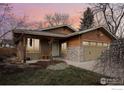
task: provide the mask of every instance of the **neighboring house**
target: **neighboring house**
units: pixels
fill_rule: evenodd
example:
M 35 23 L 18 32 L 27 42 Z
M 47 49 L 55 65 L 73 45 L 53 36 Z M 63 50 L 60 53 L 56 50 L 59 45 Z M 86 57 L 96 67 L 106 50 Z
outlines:
M 7 39 L 1 39 L 0 42 L 0 47 L 3 48 L 13 48 L 14 47 L 14 43 L 13 40 Z
M 59 57 L 69 61 L 80 62 L 94 60 L 98 58 L 100 56 L 101 52 L 105 50 L 109 45 L 112 41 L 116 39 L 116 37 L 109 32 L 103 27 L 98 27 L 89 29 L 82 31 L 78 31 L 71 27 L 72 26 L 65 25 L 60 26 L 52 27 L 40 30 L 34 30 L 18 29 L 14 31 L 13 32 L 14 40 L 16 44 L 17 51 L 17 55 L 20 61 L 25 61 L 25 58 L 30 58 L 31 60 L 36 59 L 49 59 L 55 57 Z

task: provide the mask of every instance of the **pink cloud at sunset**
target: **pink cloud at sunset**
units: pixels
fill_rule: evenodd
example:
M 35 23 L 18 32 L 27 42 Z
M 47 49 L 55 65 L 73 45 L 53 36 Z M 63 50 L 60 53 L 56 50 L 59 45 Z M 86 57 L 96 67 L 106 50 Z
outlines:
M 86 7 L 90 6 L 88 4 L 74 3 L 76 4 L 72 3 L 74 4 L 70 3 L 69 4 L 65 3 L 50 3 L 52 4 L 48 3 L 33 3 L 35 4 L 29 3 L 26 4 L 20 3 L 21 4 L 17 3 L 19 4 L 14 3 L 16 4 L 11 4 L 13 7 L 12 12 L 13 10 L 13 13 L 17 16 L 24 16 L 24 15 L 28 16 L 28 21 L 31 22 L 37 22 L 44 21 L 44 18 L 46 14 L 52 14 L 56 12 L 59 13 L 65 13 L 70 15 L 70 19 L 73 23 L 73 27 L 74 26 L 77 28 L 79 25 L 80 21 L 80 17 L 82 13 L 80 12 L 83 12 L 86 8 Z

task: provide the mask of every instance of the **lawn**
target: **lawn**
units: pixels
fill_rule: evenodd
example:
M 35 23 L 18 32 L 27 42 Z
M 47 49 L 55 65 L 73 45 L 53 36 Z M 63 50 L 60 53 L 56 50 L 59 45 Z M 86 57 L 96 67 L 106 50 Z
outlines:
M 0 85 L 98 85 L 100 84 L 99 81 L 102 76 L 99 74 L 86 70 L 71 66 L 68 66 L 70 67 L 63 70 L 56 70 L 40 69 L 24 69 L 24 70 L 17 73 L 4 74 L 0 74 Z

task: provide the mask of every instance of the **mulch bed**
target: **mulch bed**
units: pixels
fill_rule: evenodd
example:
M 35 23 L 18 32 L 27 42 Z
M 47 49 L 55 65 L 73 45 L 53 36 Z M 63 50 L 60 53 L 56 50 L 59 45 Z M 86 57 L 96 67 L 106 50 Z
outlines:
M 0 66 L 0 74 L 14 74 L 18 73 L 23 72 L 26 70 L 39 69 L 45 69 L 50 65 L 52 65 L 60 63 L 66 63 L 63 61 L 59 61 L 56 60 L 52 61 L 38 61 L 37 63 L 23 64 L 11 64 L 1 63 Z
M 25 70 L 21 68 L 14 64 L 0 64 L 0 74 L 12 74 L 22 72 Z

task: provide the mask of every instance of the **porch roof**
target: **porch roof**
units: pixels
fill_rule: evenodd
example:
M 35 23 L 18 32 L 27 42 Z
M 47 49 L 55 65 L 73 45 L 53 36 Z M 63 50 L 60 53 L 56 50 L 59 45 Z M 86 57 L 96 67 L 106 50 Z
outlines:
M 13 33 L 22 34 L 35 35 L 39 36 L 43 36 L 56 37 L 61 38 L 65 37 L 65 35 L 52 33 L 50 32 L 45 32 L 37 30 L 32 30 L 20 29 L 16 29 L 18 30 L 14 30 Z

